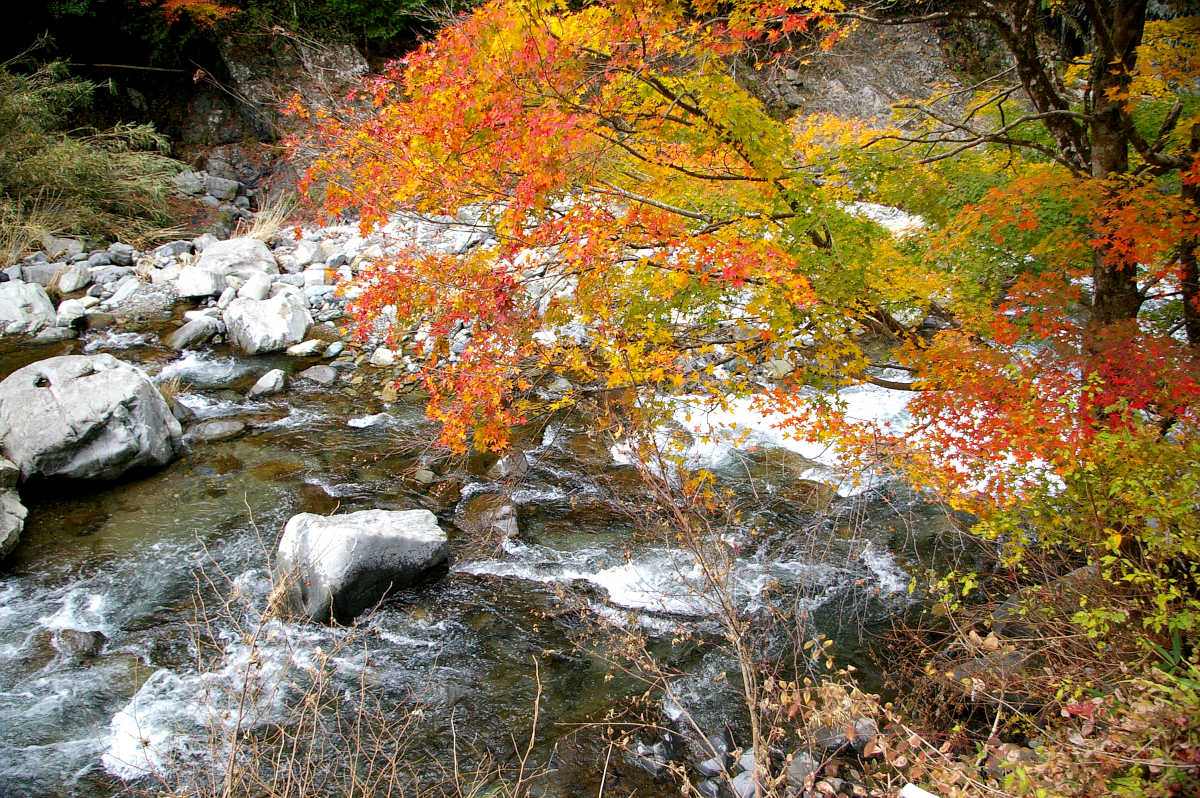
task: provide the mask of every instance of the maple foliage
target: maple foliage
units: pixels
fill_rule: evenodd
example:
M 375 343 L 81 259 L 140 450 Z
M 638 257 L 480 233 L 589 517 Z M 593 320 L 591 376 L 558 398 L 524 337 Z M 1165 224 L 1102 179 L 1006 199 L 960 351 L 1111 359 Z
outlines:
M 446 445 L 503 448 L 513 424 L 587 397 L 587 387 L 635 389 L 650 425 L 668 411 L 673 394 L 753 395 L 761 408 L 782 415 L 788 434 L 838 444 L 847 464 L 888 463 L 989 523 L 1060 491 L 1098 491 L 1116 440 L 1137 440 L 1139 456 L 1169 460 L 1194 438 L 1200 379 L 1188 315 L 1198 313 L 1194 255 L 1200 224 L 1195 195 L 1200 109 L 1189 48 L 1197 28 L 1188 19 L 1146 23 L 1121 6 L 1124 49 L 1110 72 L 1063 69 L 1054 80 L 1023 71 L 1027 95 L 985 85 L 956 128 L 918 102 L 916 118 L 884 130 L 826 116 L 775 119 L 745 77 L 770 59 L 832 49 L 855 15 L 834 0 L 800 4 L 744 2 L 726 6 L 609 0 L 579 4 L 496 0 L 463 17 L 364 87 L 358 112 L 310 110 L 320 157 L 305 179 L 330 215 L 357 212 L 364 227 L 384 225 L 395 211 L 453 216 L 489 231 L 487 240 L 455 252 L 402 251 L 373 265 L 359 279 L 354 312 L 365 322 L 393 313 L 392 344 L 413 354 Z M 860 382 L 912 389 L 909 429 L 891 430 L 849 419 L 833 393 L 813 390 Z M 896 205 L 923 216 L 925 226 L 897 236 L 865 217 L 863 201 Z M 1080 531 L 1077 547 L 1103 553 L 1114 521 L 1101 518 Z M 548 399 L 536 390 L 549 374 L 566 375 L 579 389 Z M 471 336 L 459 354 L 450 351 L 449 338 L 464 328 Z M 941 316 L 941 333 L 916 328 L 929 312 Z M 882 376 L 881 363 L 908 372 L 907 384 Z M 1027 0 L 987 6 L 1028 11 Z M 1038 113 L 1038 102 L 1078 104 Z

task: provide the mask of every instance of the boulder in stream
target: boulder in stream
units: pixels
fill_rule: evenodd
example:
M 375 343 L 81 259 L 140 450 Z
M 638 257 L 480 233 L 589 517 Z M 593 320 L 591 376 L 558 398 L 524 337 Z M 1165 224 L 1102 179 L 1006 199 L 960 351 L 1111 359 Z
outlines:
M 305 513 L 294 516 L 287 522 L 278 549 L 275 578 L 283 580 L 290 609 L 315 621 L 348 623 L 365 610 L 373 606 L 389 592 L 412 584 L 424 574 L 445 562 L 448 556 L 447 538 L 433 514 L 426 510 L 389 511 L 375 509 L 334 516 L 323 516 Z
M 4 558 L 16 545 L 22 532 L 27 512 L 20 500 L 16 488 L 20 473 L 16 465 L 6 458 L 0 457 L 0 559 Z
M 223 312 L 223 319 L 227 328 L 228 339 L 246 353 L 253 354 L 282 350 L 303 340 L 308 329 L 312 323 L 312 318 L 302 298 L 292 293 L 281 293 L 269 299 L 261 300 L 242 298 L 233 300 Z
M 89 356 L 73 355 L 49 358 L 18 369 L 0 383 L 0 450 L 17 465 L 25 479 L 34 476 L 101 479 L 115 479 L 131 468 L 162 466 L 175 457 L 183 433 L 162 395 L 144 372 L 107 354 Z

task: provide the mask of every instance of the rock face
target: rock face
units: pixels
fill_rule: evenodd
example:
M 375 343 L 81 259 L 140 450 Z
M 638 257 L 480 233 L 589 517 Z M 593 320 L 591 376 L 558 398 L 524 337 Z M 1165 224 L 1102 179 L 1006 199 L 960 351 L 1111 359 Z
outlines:
M 446 561 L 448 554 L 447 536 L 437 524 L 436 517 L 427 510 L 390 511 L 366 510 L 332 517 L 303 513 L 292 517 L 287 523 L 279 543 L 276 570 L 277 577 L 287 580 L 290 607 L 315 621 L 348 623 L 391 591 L 411 584 L 423 574 Z
M 159 392 L 142 370 L 106 354 L 91 356 L 72 355 L 45 359 L 15 371 L 0 384 L 0 450 L 17 465 L 25 479 L 34 476 L 100 479 L 114 479 L 131 468 L 163 466 L 177 455 L 182 430 Z
M 312 322 L 312 318 L 302 298 L 290 293 L 281 293 L 270 299 L 258 300 L 243 298 L 235 299 L 224 309 L 223 316 L 229 341 L 247 353 L 252 354 L 282 350 L 303 340 L 308 329 Z
M 272 274 L 278 273 L 278 266 L 269 248 L 261 241 L 247 237 L 240 237 L 212 243 L 207 246 L 195 263 L 196 268 L 227 274 L 235 274 L 245 279 L 257 272 Z

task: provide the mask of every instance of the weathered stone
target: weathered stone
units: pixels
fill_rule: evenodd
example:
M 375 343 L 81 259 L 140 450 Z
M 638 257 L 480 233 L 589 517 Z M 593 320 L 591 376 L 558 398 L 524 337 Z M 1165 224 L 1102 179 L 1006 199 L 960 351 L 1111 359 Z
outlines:
M 177 240 L 161 245 L 153 250 L 152 254 L 156 259 L 165 261 L 169 259 L 176 258 L 182 255 L 189 254 L 194 250 L 194 246 L 191 241 L 183 240 Z
M 297 357 L 308 357 L 316 355 L 318 351 L 323 351 L 326 346 L 325 342 L 320 339 L 310 339 L 298 344 L 288 347 L 286 351 L 286 355 Z
M 115 242 L 108 247 L 107 251 L 113 263 L 120 266 L 131 267 L 134 263 L 134 259 L 136 252 L 135 248 L 128 244 Z
M 293 257 L 296 264 L 299 268 L 304 268 L 314 263 L 323 262 L 327 256 L 323 243 L 306 239 L 298 242 L 293 252 Z
M 43 287 L 49 286 L 55 276 L 66 264 L 59 262 L 37 262 L 29 264 L 22 265 L 20 279 L 27 283 L 34 283 Z
M 323 357 L 328 358 L 336 358 L 344 351 L 344 343 L 340 341 L 334 341 L 327 346 L 323 353 Z
M 272 395 L 282 391 L 286 383 L 286 373 L 281 369 L 272 369 L 264 374 L 251 388 L 248 393 L 248 398 L 255 398 L 263 396 Z
M 97 268 L 107 266 L 112 264 L 111 258 L 107 251 L 102 250 L 91 253 L 87 261 L 88 267 Z
M 98 655 L 107 641 L 107 637 L 100 631 L 87 631 L 67 628 L 59 630 L 55 633 L 51 643 L 54 648 L 67 657 L 74 659 L 88 659 Z
M 270 275 L 262 272 L 251 274 L 237 290 L 237 297 L 261 300 L 268 298 L 272 284 L 272 279 Z
M 140 288 L 141 283 L 135 275 L 130 274 L 125 276 L 113 286 L 113 293 L 104 303 L 109 307 L 115 307 L 121 304 L 133 296 Z
M 15 489 L 9 488 L 0 492 L 0 560 L 7 556 L 16 546 L 22 533 L 27 513 Z
M 131 468 L 161 466 L 175 457 L 182 432 L 161 394 L 142 370 L 106 354 L 90 356 L 62 356 L 39 361 L 14 372 L 0 384 L 0 446 L 26 478 L 33 476 L 104 479 L 114 479 Z
M 61 327 L 73 327 L 85 317 L 88 306 L 82 301 L 78 299 L 69 299 L 60 303 L 56 315 L 56 326 Z M 93 302 L 95 302 L 94 298 L 89 297 Z
M 213 175 L 208 175 L 205 179 L 205 189 L 207 193 L 221 200 L 229 201 L 236 197 L 240 185 L 237 181 L 224 178 Z
M 333 367 L 326 365 L 316 365 L 300 372 L 299 377 L 315 382 L 320 385 L 326 387 L 333 385 L 337 379 L 337 372 Z
M 205 315 L 191 320 L 167 336 L 165 342 L 171 349 L 182 350 L 200 344 L 205 343 L 223 331 L 223 325 L 220 320 L 211 316 Z
M 91 281 L 91 272 L 86 262 L 69 265 L 60 275 L 57 284 L 59 291 L 64 294 L 72 293 L 86 287 Z
M 57 313 L 45 290 L 39 285 L 18 280 L 0 283 L 0 327 L 7 327 L 11 325 L 22 325 L 25 331 L 33 331 L 55 324 Z
M 530 469 L 528 460 L 523 451 L 513 450 L 502 457 L 488 469 L 486 475 L 488 479 L 495 481 L 517 481 L 527 475 Z
M 792 756 L 786 772 L 787 783 L 794 788 L 801 789 L 807 788 L 810 777 L 814 778 L 819 771 L 820 763 L 806 750 L 797 750 Z
M 188 441 L 215 442 L 233 439 L 243 434 L 248 426 L 240 420 L 226 419 L 214 419 L 198 423 L 189 428 L 187 432 Z
M 467 500 L 458 512 L 455 523 L 460 529 L 484 539 L 514 539 L 520 534 L 516 507 L 510 499 L 500 494 L 478 494 Z
M 240 237 L 221 241 L 214 241 L 206 245 L 194 265 L 199 268 L 219 273 L 223 276 L 230 274 L 236 274 L 244 279 L 256 272 L 271 274 L 278 274 L 278 264 L 268 248 L 262 241 L 247 237 Z
M 51 258 L 64 257 L 80 254 L 84 251 L 83 243 L 77 239 L 71 238 L 58 237 L 51 235 L 44 235 L 42 239 L 43 247 L 46 253 Z
M 438 527 L 436 517 L 427 510 L 392 511 L 366 510 L 332 517 L 304 513 L 293 517 L 287 522 L 278 549 L 276 572 L 288 587 L 288 596 L 292 609 L 316 621 L 348 623 L 393 590 L 408 586 L 448 558 L 447 534 Z
M 426 468 L 416 469 L 413 475 L 413 479 L 419 484 L 428 485 L 433 483 L 436 478 L 436 474 L 432 471 Z
M 236 299 L 222 312 L 230 341 L 248 354 L 281 350 L 303 340 L 312 320 L 311 316 L 302 301 L 285 293 L 266 300 Z
M 369 362 L 372 366 L 379 367 L 384 367 L 392 365 L 395 361 L 394 353 L 390 349 L 383 347 L 378 347 L 372 354 Z
M 202 177 L 193 171 L 184 171 L 174 176 L 171 181 L 179 191 L 185 194 L 194 196 L 205 193 L 205 183 Z

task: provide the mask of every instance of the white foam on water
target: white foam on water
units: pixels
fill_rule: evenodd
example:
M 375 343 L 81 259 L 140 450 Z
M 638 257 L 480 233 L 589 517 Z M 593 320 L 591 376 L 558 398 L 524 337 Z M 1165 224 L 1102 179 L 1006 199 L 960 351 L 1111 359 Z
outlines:
M 395 420 L 389 413 L 382 412 L 377 414 L 352 417 L 346 421 L 347 426 L 354 428 L 367 428 L 385 425 Z
M 878 549 L 869 541 L 860 553 L 859 558 L 875 576 L 878 581 L 881 592 L 889 595 L 902 594 L 907 596 L 910 579 L 909 575 L 899 567 L 891 553 L 883 549 Z
M 76 587 L 67 591 L 56 611 L 48 615 L 40 616 L 37 620 L 42 627 L 51 630 L 99 631 L 108 634 L 112 633 L 111 623 L 106 620 L 106 612 L 109 608 L 108 597 L 103 594 L 93 592 L 83 587 Z
M 775 585 L 787 583 L 804 588 L 821 587 L 817 595 L 799 599 L 815 608 L 825 600 L 830 586 L 840 587 L 837 568 L 798 560 L 778 562 L 770 558 L 736 558 L 730 571 L 717 578 L 725 580 L 718 586 L 697 560 L 685 552 L 673 549 L 653 548 L 628 556 L 596 548 L 584 548 L 570 553 L 509 539 L 503 544 L 507 557 L 470 562 L 455 566 L 456 571 L 478 575 L 512 577 L 549 584 L 582 580 L 604 589 L 611 606 L 622 609 L 696 618 L 709 618 L 719 614 L 720 606 L 715 591 L 718 587 L 732 595 L 746 610 L 753 613 L 764 606 L 763 597 Z
M 120 350 L 149 344 L 153 338 L 152 334 L 132 332 L 119 332 L 115 330 L 110 329 L 88 336 L 84 348 L 84 353 L 90 354 L 99 350 Z
M 231 357 L 214 357 L 207 353 L 193 350 L 184 350 L 181 357 L 164 365 L 156 377 L 157 383 L 177 378 L 183 383 L 201 387 L 225 387 L 239 378 L 251 373 L 259 368 L 252 362 Z

